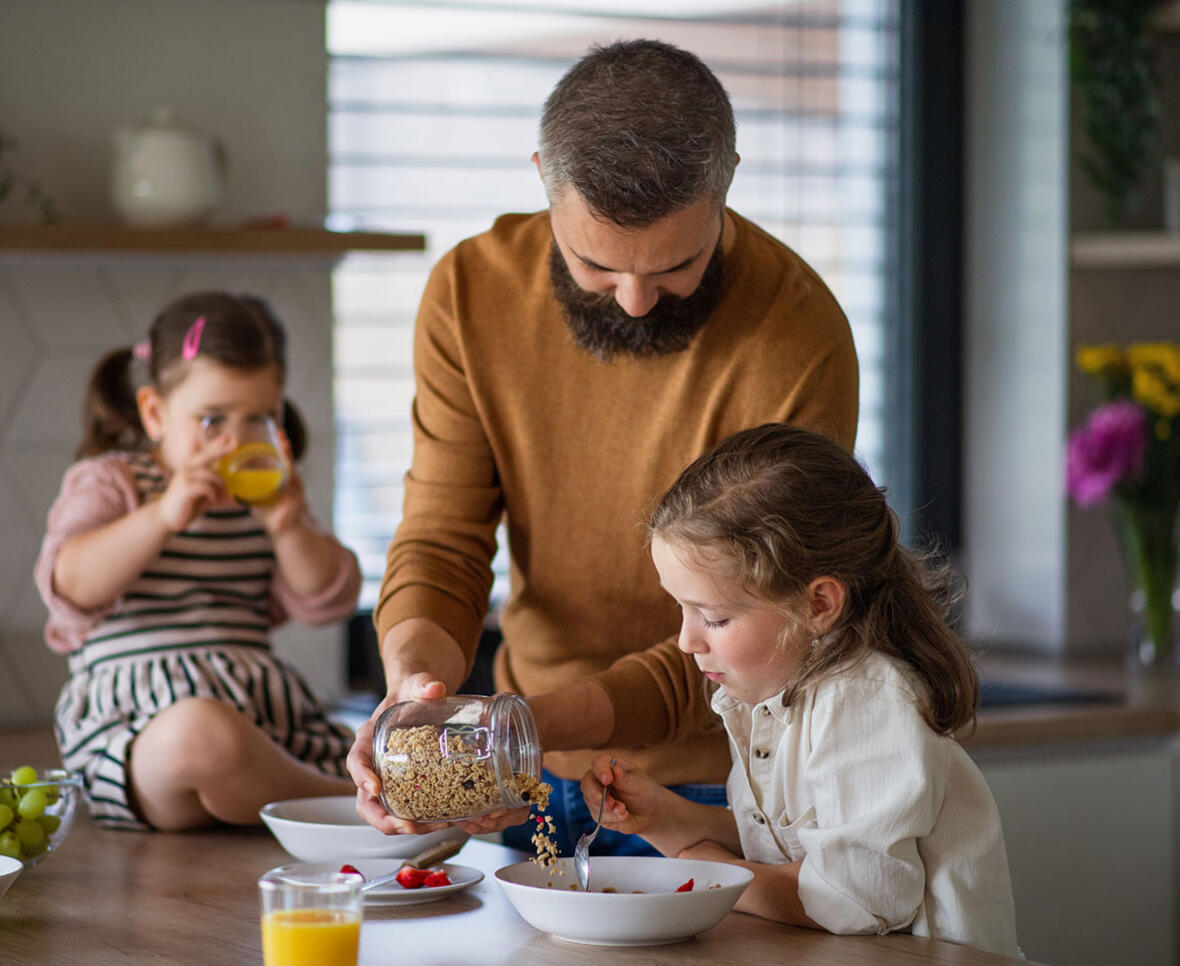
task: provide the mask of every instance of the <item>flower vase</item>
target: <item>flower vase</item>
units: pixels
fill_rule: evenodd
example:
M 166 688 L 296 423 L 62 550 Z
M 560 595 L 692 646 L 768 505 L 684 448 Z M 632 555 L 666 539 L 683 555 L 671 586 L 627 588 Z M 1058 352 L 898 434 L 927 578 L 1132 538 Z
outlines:
M 1129 658 L 1132 665 L 1145 669 L 1180 669 L 1180 647 L 1176 639 L 1180 632 L 1180 623 L 1176 616 L 1178 592 L 1176 586 L 1178 552 L 1177 510 L 1180 505 L 1174 500 L 1154 501 L 1116 499 L 1116 511 L 1124 556 L 1134 587 L 1131 598 L 1132 621 Z

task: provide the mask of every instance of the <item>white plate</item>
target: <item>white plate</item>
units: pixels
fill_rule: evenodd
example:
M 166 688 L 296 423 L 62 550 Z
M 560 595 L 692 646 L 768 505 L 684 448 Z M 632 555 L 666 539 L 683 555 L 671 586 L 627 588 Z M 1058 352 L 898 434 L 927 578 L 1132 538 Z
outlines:
M 585 944 L 627 946 L 664 944 L 685 940 L 714 927 L 725 917 L 754 876 L 742 866 L 709 861 L 654 857 L 592 856 L 590 862 L 591 893 L 569 888 L 577 881 L 571 858 L 560 859 L 557 864 L 564 874 L 550 876 L 548 870 L 528 861 L 500 868 L 494 875 L 518 913 L 535 928 L 561 939 Z M 693 891 L 681 893 L 674 891 L 691 877 L 694 881 Z
M 483 872 L 475 868 L 445 862 L 442 866 L 451 880 L 451 885 L 406 889 L 395 881 L 379 887 L 365 894 L 365 905 L 376 906 L 409 905 L 432 902 L 475 885 L 484 878 Z M 368 880 L 397 871 L 403 863 L 403 859 L 358 859 L 347 863 L 352 865 Z M 304 862 L 285 865 L 273 871 L 292 873 L 326 873 L 339 871 L 343 862 Z
M 295 858 L 308 862 L 335 862 L 339 865 L 360 858 L 409 858 L 447 839 L 469 837 L 461 829 L 445 826 L 436 831 L 424 834 L 386 835 L 369 825 L 356 814 L 355 796 L 326 796 L 313 798 L 294 799 L 269 803 L 260 810 L 260 817 L 284 849 Z

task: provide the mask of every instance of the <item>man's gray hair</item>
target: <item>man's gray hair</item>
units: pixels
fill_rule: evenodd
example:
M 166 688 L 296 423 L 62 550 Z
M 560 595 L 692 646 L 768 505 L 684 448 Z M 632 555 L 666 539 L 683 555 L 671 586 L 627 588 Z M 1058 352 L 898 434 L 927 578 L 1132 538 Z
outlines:
M 723 205 L 736 165 L 735 128 L 730 98 L 715 75 L 693 54 L 660 41 L 635 40 L 594 47 L 563 76 L 546 101 L 541 118 L 539 158 L 545 189 L 552 205 L 571 185 L 593 212 L 624 228 L 645 227 L 706 197 Z

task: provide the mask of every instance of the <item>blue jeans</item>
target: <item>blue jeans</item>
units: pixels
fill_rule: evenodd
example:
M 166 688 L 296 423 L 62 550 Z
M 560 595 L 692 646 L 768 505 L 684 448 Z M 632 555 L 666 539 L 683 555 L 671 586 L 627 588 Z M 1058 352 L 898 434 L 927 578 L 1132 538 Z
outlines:
M 562 779 L 543 769 L 542 780 L 553 786 L 547 813 L 552 817 L 556 830 L 551 836 L 561 856 L 571 856 L 578 838 L 594 828 L 596 815 L 591 814 L 581 793 L 579 781 Z M 658 851 L 641 837 L 602 828 L 590 849 L 591 855 L 660 855 Z M 672 791 L 692 801 L 719 806 L 727 806 L 725 785 L 698 784 L 670 785 Z M 530 840 L 536 829 L 535 821 L 531 819 L 526 823 L 506 829 L 501 833 L 503 844 L 534 854 L 535 849 Z

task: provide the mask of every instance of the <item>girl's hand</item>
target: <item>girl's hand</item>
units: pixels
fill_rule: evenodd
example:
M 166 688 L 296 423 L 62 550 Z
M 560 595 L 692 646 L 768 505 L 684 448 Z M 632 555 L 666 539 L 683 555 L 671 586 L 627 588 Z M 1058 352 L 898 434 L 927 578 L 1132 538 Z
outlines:
M 215 463 L 222 454 L 224 446 L 215 441 L 201 446 L 187 464 L 175 469 L 167 486 L 157 505 L 160 518 L 169 531 L 176 533 L 185 529 L 192 521 L 209 507 L 225 500 L 227 496 L 222 479 L 215 469 Z
M 606 796 L 602 823 L 605 828 L 632 834 L 641 834 L 660 825 L 665 814 L 666 796 L 673 794 L 628 760 L 617 756 L 613 769 L 610 764 L 611 754 L 603 753 L 595 756 L 590 769 L 582 779 L 581 790 L 588 806 L 596 812 L 604 786 L 609 786 Z
M 272 540 L 299 523 L 303 515 L 305 504 L 305 490 L 301 477 L 296 469 L 290 443 L 285 433 L 279 428 L 278 432 L 283 455 L 288 471 L 288 478 L 286 484 L 276 497 L 268 503 L 253 505 L 251 509 L 256 518 L 260 520 Z

